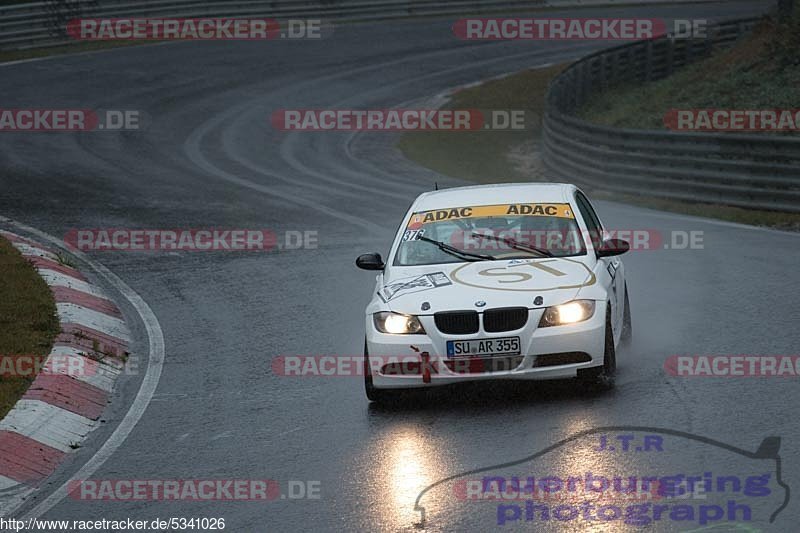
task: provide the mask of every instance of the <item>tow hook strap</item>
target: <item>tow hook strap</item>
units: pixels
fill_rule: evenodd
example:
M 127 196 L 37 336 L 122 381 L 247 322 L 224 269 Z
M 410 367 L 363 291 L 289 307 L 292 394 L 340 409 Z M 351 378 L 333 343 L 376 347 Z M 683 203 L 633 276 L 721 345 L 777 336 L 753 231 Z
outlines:
M 429 352 L 420 352 L 420 349 L 417 347 L 412 345 L 411 348 L 415 352 L 420 353 L 422 374 L 423 383 L 428 384 L 431 382 L 431 374 L 430 357 Z

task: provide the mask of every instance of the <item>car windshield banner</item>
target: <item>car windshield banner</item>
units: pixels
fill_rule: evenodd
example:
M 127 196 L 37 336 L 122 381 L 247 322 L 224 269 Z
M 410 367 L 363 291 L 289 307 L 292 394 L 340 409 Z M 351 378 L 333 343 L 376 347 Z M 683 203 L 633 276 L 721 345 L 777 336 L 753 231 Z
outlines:
M 417 229 L 425 224 L 462 219 L 498 217 L 519 216 L 545 216 L 574 219 L 574 214 L 569 203 L 543 204 L 519 203 L 521 204 L 505 204 L 446 208 L 414 213 L 409 220 L 408 229 Z

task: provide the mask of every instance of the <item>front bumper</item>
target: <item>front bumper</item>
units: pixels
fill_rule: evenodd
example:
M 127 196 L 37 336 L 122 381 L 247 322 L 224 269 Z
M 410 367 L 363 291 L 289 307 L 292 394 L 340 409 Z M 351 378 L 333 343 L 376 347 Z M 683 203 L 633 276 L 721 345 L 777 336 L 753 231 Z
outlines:
M 605 308 L 599 301 L 592 319 L 572 325 L 537 328 L 544 309 L 531 309 L 526 326 L 518 330 L 493 333 L 480 332 L 469 335 L 450 335 L 439 332 L 432 316 L 419 316 L 427 334 L 417 335 L 395 335 L 378 332 L 373 325 L 372 315 L 366 315 L 367 344 L 374 387 L 398 389 L 430 387 L 468 381 L 493 380 L 543 380 L 575 378 L 579 369 L 602 366 L 605 341 Z M 493 338 L 520 337 L 521 355 L 515 358 L 504 356 L 482 359 L 480 364 L 471 364 L 469 358 L 448 358 L 446 344 L 450 340 L 492 339 Z M 403 371 L 397 372 L 398 366 L 385 366 L 393 361 L 420 361 L 420 355 L 411 346 L 430 355 L 430 383 L 423 382 L 422 371 L 415 371 L 415 365 L 402 364 Z

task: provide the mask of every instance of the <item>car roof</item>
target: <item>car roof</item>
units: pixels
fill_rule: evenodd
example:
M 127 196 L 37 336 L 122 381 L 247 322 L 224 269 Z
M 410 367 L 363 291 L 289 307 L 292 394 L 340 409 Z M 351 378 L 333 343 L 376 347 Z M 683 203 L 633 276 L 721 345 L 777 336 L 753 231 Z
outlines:
M 414 212 L 475 205 L 486 205 L 520 203 L 562 203 L 569 202 L 576 188 L 573 184 L 559 183 L 517 183 L 481 185 L 451 188 L 428 192 L 421 194 L 414 203 L 412 207 Z

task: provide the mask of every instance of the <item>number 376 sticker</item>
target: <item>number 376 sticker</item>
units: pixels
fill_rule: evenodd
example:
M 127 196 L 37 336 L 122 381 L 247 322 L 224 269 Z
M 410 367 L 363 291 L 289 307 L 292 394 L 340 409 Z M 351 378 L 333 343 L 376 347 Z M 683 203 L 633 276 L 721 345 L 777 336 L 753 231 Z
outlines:
M 592 271 L 581 262 L 562 258 L 556 259 L 513 261 L 504 266 L 489 267 L 486 262 L 473 262 L 454 269 L 450 276 L 453 281 L 467 286 L 487 289 L 513 291 L 540 291 L 575 288 L 592 285 L 596 282 L 596 278 Z
M 424 235 L 426 229 L 419 229 L 415 230 L 409 230 L 405 231 L 404 236 L 403 234 L 402 241 L 404 242 L 417 240 Z

